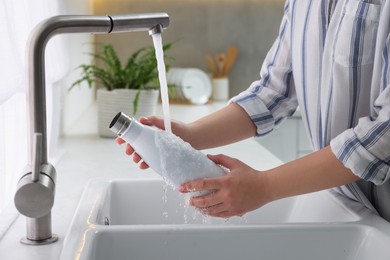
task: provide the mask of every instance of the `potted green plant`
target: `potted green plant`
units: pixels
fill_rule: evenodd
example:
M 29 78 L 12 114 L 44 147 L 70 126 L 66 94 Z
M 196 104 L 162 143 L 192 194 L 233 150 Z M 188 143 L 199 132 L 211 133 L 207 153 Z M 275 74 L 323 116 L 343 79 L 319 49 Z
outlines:
M 96 53 L 90 53 L 99 64 L 83 64 L 78 67 L 82 70 L 81 77 L 72 84 L 71 88 L 83 82 L 87 82 L 90 87 L 96 82 L 98 87 L 97 94 L 98 116 L 98 131 L 100 136 L 105 137 L 114 137 L 114 134 L 107 128 L 110 122 L 117 112 L 121 111 L 135 117 L 151 115 L 155 113 L 159 95 L 159 86 L 157 64 L 154 48 L 150 46 L 139 49 L 129 57 L 123 66 L 112 44 L 96 43 L 100 51 Z M 163 46 L 164 53 L 171 48 L 172 44 L 167 44 Z M 167 64 L 165 69 L 169 70 Z

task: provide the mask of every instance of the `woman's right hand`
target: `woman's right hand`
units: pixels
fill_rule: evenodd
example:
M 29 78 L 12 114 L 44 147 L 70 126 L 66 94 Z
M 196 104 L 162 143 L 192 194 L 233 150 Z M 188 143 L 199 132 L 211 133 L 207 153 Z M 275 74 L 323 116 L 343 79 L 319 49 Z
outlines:
M 187 141 L 185 137 L 189 135 L 185 133 L 189 130 L 188 129 L 187 124 L 180 122 L 176 121 L 172 121 L 171 123 L 172 131 L 173 133 L 181 138 L 186 141 Z M 149 116 L 151 117 L 141 117 L 139 121 L 143 124 L 146 125 L 150 126 L 154 126 L 160 129 L 164 130 L 164 121 L 162 118 L 154 116 Z M 142 160 L 142 158 L 137 154 L 132 146 L 128 144 L 126 144 L 126 146 L 125 153 L 130 156 L 133 155 L 133 160 L 136 164 L 140 163 L 139 166 L 140 169 L 145 169 L 149 168 L 148 164 Z M 119 137 L 115 138 L 115 142 L 121 145 L 126 143 L 124 140 Z

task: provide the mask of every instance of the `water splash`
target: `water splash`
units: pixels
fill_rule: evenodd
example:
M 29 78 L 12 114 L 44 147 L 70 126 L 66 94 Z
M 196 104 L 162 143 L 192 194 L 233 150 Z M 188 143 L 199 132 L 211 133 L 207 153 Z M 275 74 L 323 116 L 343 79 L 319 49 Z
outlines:
M 154 45 L 156 55 L 158 72 L 159 76 L 162 105 L 164 118 L 164 126 L 166 131 L 168 132 L 172 132 L 171 127 L 171 122 L 169 108 L 169 99 L 167 82 L 166 77 L 166 70 L 164 60 L 164 56 L 162 42 L 162 38 L 160 33 L 156 33 L 158 34 L 153 34 L 152 37 Z
M 162 200 L 164 204 L 167 204 L 168 198 L 167 191 L 168 193 L 168 186 L 165 182 L 163 185 L 163 193 Z
M 244 215 L 240 217 L 239 225 L 240 224 L 248 224 L 248 220 L 246 215 Z
M 207 158 L 206 154 L 192 148 L 190 144 L 184 141 L 177 136 L 166 132 L 167 131 L 157 131 L 155 135 L 155 143 L 159 157 L 161 170 L 159 173 L 163 177 L 167 184 L 175 188 L 179 187 L 183 183 L 185 183 L 194 179 L 213 177 L 219 177 L 225 175 L 226 173 L 223 169 Z M 200 194 L 192 193 L 195 195 L 202 195 Z
M 163 191 L 162 200 L 164 207 L 164 209 L 162 213 L 163 219 L 168 219 L 169 216 L 167 208 L 168 208 L 168 196 L 167 191 L 168 193 L 168 185 L 164 183 L 163 187 Z

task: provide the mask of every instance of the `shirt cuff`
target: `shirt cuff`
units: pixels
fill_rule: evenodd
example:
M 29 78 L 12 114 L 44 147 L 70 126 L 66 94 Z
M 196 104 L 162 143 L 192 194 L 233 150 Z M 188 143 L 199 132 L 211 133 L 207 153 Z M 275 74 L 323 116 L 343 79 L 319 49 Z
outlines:
M 229 101 L 235 103 L 244 109 L 249 116 L 256 127 L 256 136 L 262 136 L 267 134 L 272 131 L 274 127 L 275 121 L 273 116 L 267 108 L 263 101 L 257 95 L 257 94 L 249 90 L 242 92 L 233 98 Z
M 364 180 L 372 182 L 377 185 L 383 184 L 390 176 L 390 172 L 389 165 L 384 162 L 376 157 L 371 153 L 361 144 L 359 140 L 355 134 L 353 129 L 349 129 L 339 135 L 331 141 L 330 145 L 333 152 L 339 160 L 357 176 Z

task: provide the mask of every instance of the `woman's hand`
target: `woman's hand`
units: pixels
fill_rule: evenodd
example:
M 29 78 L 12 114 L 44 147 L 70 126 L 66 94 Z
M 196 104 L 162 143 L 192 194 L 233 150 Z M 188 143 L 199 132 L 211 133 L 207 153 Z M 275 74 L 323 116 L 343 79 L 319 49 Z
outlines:
M 139 168 L 141 169 L 146 169 L 150 167 L 143 161 L 142 161 L 142 158 L 137 154 L 132 146 L 128 144 L 126 144 L 125 153 L 129 156 L 133 155 L 133 160 L 136 164 L 140 162 L 141 160 L 142 162 L 139 164 Z M 115 140 L 115 142 L 121 145 L 126 143 L 124 140 L 119 137 L 118 136 Z
M 152 117 L 141 117 L 139 121 L 144 125 L 153 126 L 164 130 L 164 121 L 162 118 L 154 116 L 150 116 Z M 188 127 L 184 123 L 176 121 L 171 121 L 172 127 L 172 131 L 178 136 L 185 140 L 185 137 L 189 135 L 187 134 L 188 130 Z M 132 155 L 133 157 L 133 161 L 138 164 L 139 162 L 139 168 L 141 169 L 145 169 L 149 168 L 149 167 L 136 152 L 132 146 L 128 144 L 126 144 L 126 146 L 125 153 L 130 156 Z M 119 137 L 115 138 L 115 142 L 121 145 L 126 143 L 124 140 Z
M 264 205 L 272 200 L 269 186 L 267 180 L 267 175 L 248 166 L 239 160 L 223 155 L 208 155 L 209 159 L 220 165 L 229 169 L 229 173 L 222 177 L 216 178 L 208 178 L 195 180 L 184 184 L 180 186 L 179 191 L 184 193 L 193 191 L 214 190 L 214 192 L 204 196 L 191 198 L 189 204 L 195 207 L 203 213 L 210 216 L 226 218 L 233 216 L 241 216 L 248 212 L 256 209 Z

